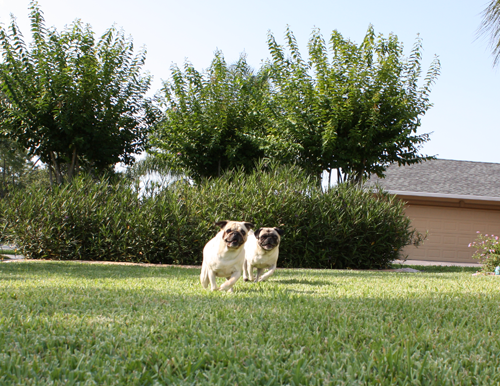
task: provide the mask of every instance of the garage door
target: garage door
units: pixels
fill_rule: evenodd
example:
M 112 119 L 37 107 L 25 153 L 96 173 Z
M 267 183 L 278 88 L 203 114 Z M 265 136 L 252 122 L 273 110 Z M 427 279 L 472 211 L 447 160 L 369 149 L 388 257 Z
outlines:
M 417 205 L 407 205 L 406 213 L 412 221 L 412 226 L 421 232 L 429 231 L 428 237 L 422 246 L 417 247 L 409 246 L 403 250 L 403 255 L 408 255 L 408 259 L 436 261 L 459 262 L 479 262 L 471 257 L 475 250 L 467 245 L 474 241 L 478 231 L 484 234 L 494 234 L 500 236 L 500 211 L 492 210 L 458 208 Z

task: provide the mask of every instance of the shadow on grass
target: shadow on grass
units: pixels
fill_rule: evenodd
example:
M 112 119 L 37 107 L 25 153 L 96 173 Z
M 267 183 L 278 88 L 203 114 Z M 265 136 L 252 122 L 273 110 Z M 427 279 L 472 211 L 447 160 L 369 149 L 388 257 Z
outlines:
M 156 265 L 145 266 L 133 265 L 95 264 L 78 262 L 58 261 L 26 260 L 20 262 L 0 263 L 0 272 L 7 271 L 20 273 L 37 274 L 45 277 L 52 274 L 57 275 L 63 270 L 65 276 L 80 278 L 93 278 L 97 279 L 104 278 L 145 278 L 162 277 L 172 275 L 178 277 L 197 276 L 200 272 L 200 268 L 187 268 Z
M 146 266 L 105 264 L 91 264 L 79 262 L 27 260 L 22 262 L 0 263 L 0 280 L 4 273 L 9 273 L 7 279 L 12 280 L 25 280 L 27 275 L 41 276 L 45 278 L 52 275 L 60 275 L 63 271 L 65 276 L 69 277 L 87 279 L 110 279 L 165 278 L 174 277 L 180 279 L 185 278 L 190 280 L 198 277 L 200 273 L 200 268 L 190 268 L 155 265 Z M 338 270 L 327 269 L 323 270 L 297 269 L 279 269 L 275 275 L 270 278 L 269 282 L 286 285 L 300 285 L 319 286 L 332 284 L 327 278 L 351 278 L 355 279 L 361 276 L 372 279 L 383 279 L 390 275 L 417 276 L 421 273 L 412 273 L 388 271 Z M 478 269 L 474 267 L 413 266 L 404 266 L 408 268 L 414 268 L 426 274 L 457 273 L 475 273 Z M 444 279 L 455 280 L 452 276 L 433 275 L 428 277 L 437 277 Z

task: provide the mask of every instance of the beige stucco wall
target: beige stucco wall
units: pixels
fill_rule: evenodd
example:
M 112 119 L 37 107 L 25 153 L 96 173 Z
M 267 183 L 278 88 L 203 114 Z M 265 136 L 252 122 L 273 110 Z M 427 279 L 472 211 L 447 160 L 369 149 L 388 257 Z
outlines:
M 484 234 L 494 234 L 500 236 L 500 210 L 494 210 L 417 205 L 407 205 L 406 213 L 412 221 L 412 225 L 421 232 L 429 231 L 428 238 L 421 247 L 408 246 L 403 251 L 403 255 L 407 254 L 409 259 L 437 261 L 462 262 L 479 262 L 471 257 L 475 250 L 467 245 L 474 241 L 478 231 Z

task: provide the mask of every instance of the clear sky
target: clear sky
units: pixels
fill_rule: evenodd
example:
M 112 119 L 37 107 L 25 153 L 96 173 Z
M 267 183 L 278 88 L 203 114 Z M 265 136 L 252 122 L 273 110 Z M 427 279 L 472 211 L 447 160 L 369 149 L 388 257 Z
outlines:
M 307 42 L 313 28 L 318 27 L 326 39 L 335 28 L 345 37 L 359 43 L 363 38 L 370 22 L 377 32 L 386 35 L 392 31 L 403 43 L 408 54 L 418 33 L 423 40 L 425 72 L 434 55 L 439 55 L 442 67 L 441 74 L 433 88 L 431 99 L 434 105 L 422 120 L 421 133 L 431 133 L 431 139 L 423 148 L 422 153 L 448 159 L 500 163 L 500 70 L 492 67 L 493 60 L 485 38 L 476 39 L 476 33 L 481 21 L 481 13 L 489 1 L 483 0 L 377 0 L 265 0 L 244 1 L 234 0 L 166 0 L 162 1 L 144 0 L 39 0 L 48 27 L 53 26 L 60 30 L 78 18 L 92 26 L 94 32 L 99 35 L 114 24 L 133 37 L 136 47 L 146 46 L 148 51 L 146 68 L 154 77 L 152 92 L 160 89 L 162 80 L 169 79 L 171 63 L 182 65 L 187 58 L 199 71 L 209 66 L 216 49 L 222 50 L 228 63 L 236 61 L 242 52 L 246 53 L 248 62 L 257 69 L 269 55 L 266 42 L 268 30 L 282 43 L 287 24 L 293 30 L 305 57 Z M 8 25 L 11 13 L 15 16 L 26 41 L 31 40 L 28 18 L 29 0 L 0 0 L 0 22 Z

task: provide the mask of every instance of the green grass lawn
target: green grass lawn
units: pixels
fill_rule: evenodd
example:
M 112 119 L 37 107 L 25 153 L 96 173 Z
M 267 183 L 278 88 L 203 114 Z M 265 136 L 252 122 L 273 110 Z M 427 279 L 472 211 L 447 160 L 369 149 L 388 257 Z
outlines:
M 234 294 L 206 291 L 199 285 L 199 269 L 105 265 L 62 262 L 21 262 L 17 263 L 0 263 L 0 385 L 45 385 L 49 384 L 122 385 L 287 385 L 404 385 L 491 385 L 500 383 L 500 278 L 470 275 L 475 269 L 463 268 L 439 269 L 427 268 L 425 273 L 322 270 L 278 270 L 269 282 L 257 284 L 237 281 Z
M 6 249 L 0 249 L 0 255 L 19 255 L 19 252 L 14 251 L 16 250 Z

